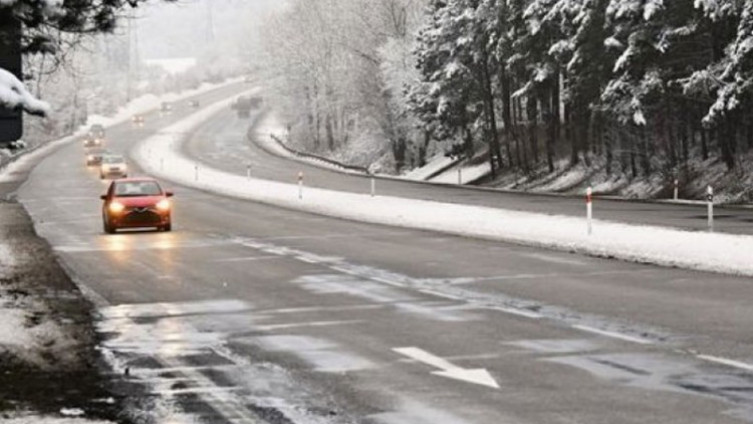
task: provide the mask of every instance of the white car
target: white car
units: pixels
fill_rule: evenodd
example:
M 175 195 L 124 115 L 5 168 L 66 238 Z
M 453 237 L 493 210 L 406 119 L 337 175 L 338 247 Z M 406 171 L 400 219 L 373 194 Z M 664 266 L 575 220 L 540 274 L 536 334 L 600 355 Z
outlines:
M 120 155 L 104 155 L 100 167 L 100 179 L 110 179 L 127 178 L 128 174 L 128 169 L 126 161 L 124 157 Z

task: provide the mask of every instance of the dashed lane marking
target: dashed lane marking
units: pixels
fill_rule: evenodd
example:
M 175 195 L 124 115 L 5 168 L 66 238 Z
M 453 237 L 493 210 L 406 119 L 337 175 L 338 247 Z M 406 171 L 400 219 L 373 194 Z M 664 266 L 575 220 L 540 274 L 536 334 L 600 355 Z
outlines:
M 361 320 L 342 320 L 340 321 L 330 321 L 308 322 L 295 323 L 270 325 L 264 325 L 256 326 L 254 329 L 264 331 L 273 331 L 277 330 L 297 328 L 316 327 L 325 327 L 332 326 L 347 325 L 358 324 L 364 322 Z
M 653 344 L 653 342 L 649 340 L 628 335 L 621 333 L 604 330 L 584 325 L 573 325 L 572 328 L 595 334 L 622 340 L 634 343 L 646 345 Z
M 257 261 L 277 259 L 285 259 L 281 256 L 249 256 L 245 257 L 240 257 L 217 259 L 210 262 L 223 263 L 247 262 Z

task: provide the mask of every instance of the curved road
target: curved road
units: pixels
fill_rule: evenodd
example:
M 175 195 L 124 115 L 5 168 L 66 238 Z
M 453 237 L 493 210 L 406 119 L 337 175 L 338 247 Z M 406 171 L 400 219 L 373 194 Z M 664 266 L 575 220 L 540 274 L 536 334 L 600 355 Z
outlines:
M 248 130 L 249 120 L 237 118 L 230 110 L 220 114 L 204 128 L 200 136 L 193 139 L 186 147 L 187 153 L 213 166 L 235 173 L 245 175 L 250 163 L 253 176 L 285 182 L 295 182 L 299 171 L 304 172 L 306 185 L 343 191 L 366 193 L 370 190 L 370 179 L 359 175 L 345 174 L 273 155 L 268 153 L 252 143 L 244 143 Z M 414 198 L 452 203 L 471 204 L 512 210 L 581 217 L 585 215 L 585 202 L 583 198 L 565 196 L 497 191 L 472 187 L 434 184 L 388 179 L 378 179 L 377 186 L 380 195 Z M 620 200 L 596 198 L 594 206 L 595 217 L 599 219 L 646 225 L 655 225 L 702 231 L 708 230 L 706 205 L 678 204 Z M 738 207 L 717 207 L 715 211 L 715 231 L 742 234 L 753 234 L 753 209 Z M 253 128 L 251 134 L 257 139 L 263 135 Z
M 124 233 L 112 236 L 102 235 L 98 197 L 106 185 L 83 167 L 81 146 L 70 145 L 41 161 L 17 194 L 35 221 L 39 233 L 47 238 L 71 273 L 99 304 L 105 352 L 136 381 L 143 381 L 165 408 L 155 408 L 167 422 L 197 418 L 210 423 L 379 423 L 383 424 L 518 423 L 736 423 L 753 421 L 753 367 L 745 368 L 753 353 L 751 337 L 753 285 L 747 279 L 596 259 L 518 246 L 340 220 L 238 200 L 177 186 L 174 233 Z M 242 173 L 249 157 L 259 175 L 282 180 L 296 173 L 301 165 L 275 159 L 244 142 L 244 124 L 229 114 L 222 114 L 196 131 L 187 149 L 209 163 Z M 122 126 L 109 131 L 111 149 L 125 151 L 150 132 L 188 113 L 179 108 L 173 116 L 156 119 L 144 131 Z M 464 192 L 475 199 L 476 193 L 397 182 L 380 182 L 385 190 L 411 190 L 425 197 Z M 327 177 L 328 171 L 307 170 L 310 184 L 354 190 L 364 180 Z M 228 90 L 208 96 L 230 95 Z

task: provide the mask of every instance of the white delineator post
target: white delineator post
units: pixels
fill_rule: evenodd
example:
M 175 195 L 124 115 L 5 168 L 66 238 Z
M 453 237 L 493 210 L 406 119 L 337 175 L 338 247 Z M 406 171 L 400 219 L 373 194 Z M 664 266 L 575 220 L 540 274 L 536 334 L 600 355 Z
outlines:
M 676 179 L 674 181 L 674 193 L 673 198 L 676 202 L 679 198 L 679 181 L 680 180 Z
M 247 164 L 247 178 L 250 179 L 251 179 L 251 164 L 249 164 L 251 163 Z
M 713 188 L 710 186 L 707 187 L 708 223 L 708 227 L 709 231 L 713 231 L 714 227 L 714 197 Z
M 592 197 L 592 188 L 588 186 L 586 194 L 587 212 L 587 229 L 588 235 L 592 235 L 592 220 L 593 216 Z
M 298 175 L 298 186 L 299 190 L 298 191 L 298 195 L 299 199 L 302 199 L 303 195 L 303 172 L 299 172 Z
M 374 197 L 376 193 L 376 181 L 373 175 L 370 179 L 371 191 L 371 196 Z
M 460 166 L 457 171 L 458 181 L 458 185 L 462 185 L 462 169 Z

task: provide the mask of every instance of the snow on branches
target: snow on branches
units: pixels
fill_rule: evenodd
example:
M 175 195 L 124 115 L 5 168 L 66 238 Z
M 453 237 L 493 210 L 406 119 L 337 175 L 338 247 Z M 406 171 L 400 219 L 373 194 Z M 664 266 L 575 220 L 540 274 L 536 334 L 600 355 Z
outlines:
M 21 109 L 31 114 L 44 116 L 49 113 L 50 107 L 47 103 L 36 99 L 27 89 L 24 84 L 11 73 L 4 69 L 0 68 L 0 106 L 9 109 Z

